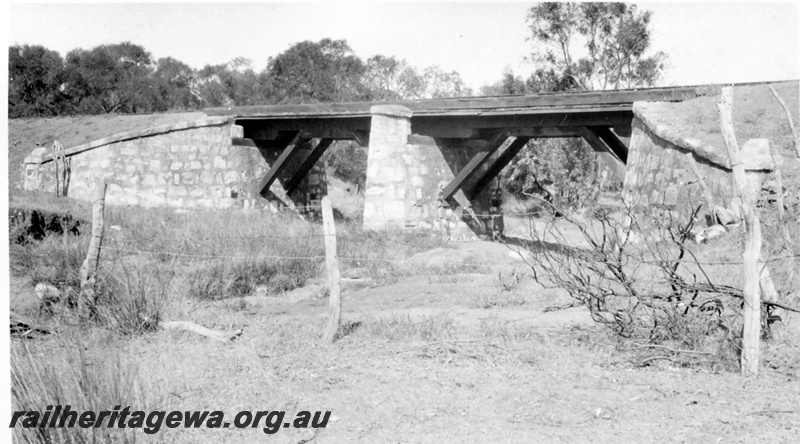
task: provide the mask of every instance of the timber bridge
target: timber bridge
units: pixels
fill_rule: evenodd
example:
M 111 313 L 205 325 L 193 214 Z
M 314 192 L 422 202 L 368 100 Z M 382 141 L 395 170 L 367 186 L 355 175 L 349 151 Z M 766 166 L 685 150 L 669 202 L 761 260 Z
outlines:
M 703 85 L 644 89 L 538 94 L 534 95 L 370 102 L 252 106 L 205 109 L 205 119 L 129 132 L 66 149 L 65 154 L 71 161 L 70 197 L 89 200 L 97 178 L 109 182 L 108 201 L 112 204 L 190 208 L 263 208 L 315 206 L 327 191 L 319 160 L 335 140 L 351 140 L 367 148 L 368 155 L 363 220 L 367 228 L 405 227 L 442 228 L 451 233 L 460 227 L 486 233 L 488 220 L 476 220 L 476 214 L 498 214 L 499 186 L 494 179 L 532 138 L 581 138 L 609 164 L 613 172 L 628 183 L 639 171 L 626 174 L 631 136 L 636 134 L 634 107 L 635 102 L 677 102 L 717 93 L 718 86 Z M 47 148 L 37 148 L 26 158 L 23 172 L 26 189 L 54 189 L 56 167 Z
M 474 213 L 498 213 L 497 189 L 490 186 L 497 175 L 522 149 L 531 138 L 582 138 L 606 161 L 618 178 L 624 180 L 633 115 L 633 103 L 639 101 L 655 102 L 688 100 L 705 94 L 707 87 L 672 87 L 630 90 L 594 91 L 514 96 L 320 104 L 254 106 L 206 109 L 208 115 L 233 117 L 243 129 L 242 137 L 234 139 L 235 144 L 258 147 L 275 153 L 268 160 L 271 166 L 257 187 L 265 197 L 274 183 L 280 181 L 290 196 L 334 140 L 349 139 L 369 148 L 364 223 L 366 227 L 448 225 L 450 230 L 471 217 L 459 209 L 475 209 Z M 485 231 L 488 227 L 471 224 L 473 231 Z

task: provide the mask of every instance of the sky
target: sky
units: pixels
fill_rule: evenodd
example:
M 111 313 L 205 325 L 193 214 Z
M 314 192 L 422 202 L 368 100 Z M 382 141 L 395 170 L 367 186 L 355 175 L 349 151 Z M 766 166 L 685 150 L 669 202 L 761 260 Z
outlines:
M 498 80 L 506 66 L 523 75 L 533 70 L 525 58 L 531 51 L 531 43 L 527 42 L 526 11 L 533 3 L 474 2 L 468 3 L 428 3 L 352 2 L 295 3 L 100 3 L 10 4 L 8 44 L 39 44 L 65 55 L 69 50 L 125 41 L 141 45 L 156 58 L 171 56 L 196 68 L 209 64 L 224 63 L 239 56 L 251 59 L 256 70 L 264 69 L 268 58 L 303 40 L 317 41 L 323 38 L 346 39 L 356 54 L 364 59 L 376 54 L 393 55 L 421 68 L 436 64 L 447 70 L 458 70 L 467 85 L 475 90 Z M 663 51 L 669 55 L 669 64 L 661 84 L 680 85 L 795 79 L 800 78 L 798 35 L 800 20 L 797 3 L 647 3 L 639 3 L 640 8 L 653 11 L 651 49 Z

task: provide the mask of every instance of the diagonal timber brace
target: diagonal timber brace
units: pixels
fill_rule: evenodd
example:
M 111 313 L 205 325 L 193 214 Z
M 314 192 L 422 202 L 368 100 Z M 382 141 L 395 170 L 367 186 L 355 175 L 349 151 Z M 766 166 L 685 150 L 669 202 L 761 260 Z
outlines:
M 603 160 L 607 163 L 619 180 L 624 181 L 626 173 L 626 165 L 624 161 L 618 157 L 614 150 L 594 131 L 590 127 L 585 127 L 581 130 L 582 136 L 595 152 L 597 152 Z M 627 149 L 625 153 L 625 159 L 627 159 Z M 623 144 L 620 140 L 619 144 Z
M 259 185 L 260 194 L 263 196 L 267 194 L 271 186 L 289 164 L 288 160 L 299 152 L 299 148 L 305 140 L 301 138 L 301 131 L 295 131 L 289 142 L 271 167 L 268 173 L 262 180 Z
M 452 198 L 455 194 L 478 170 L 505 142 L 509 136 L 508 131 L 499 131 L 488 140 L 483 150 L 475 154 L 465 167 L 460 170 L 452 181 L 444 188 L 442 198 L 446 201 Z
M 524 147 L 530 139 L 529 137 L 516 137 L 512 143 L 501 153 L 493 163 L 491 163 L 487 170 L 466 193 L 468 199 L 472 200 L 483 190 Z
M 620 159 L 623 163 L 627 164 L 627 160 L 628 148 L 610 128 L 605 126 L 593 126 L 588 128 L 604 142 L 615 156 Z
M 285 186 L 285 191 L 289 196 L 296 189 L 332 143 L 334 139 L 324 138 L 318 140 L 318 141 L 296 172 L 294 173 Z

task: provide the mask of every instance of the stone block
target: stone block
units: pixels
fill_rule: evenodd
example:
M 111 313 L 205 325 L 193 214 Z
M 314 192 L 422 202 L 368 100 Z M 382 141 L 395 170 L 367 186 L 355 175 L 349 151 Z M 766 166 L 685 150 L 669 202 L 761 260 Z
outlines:
M 137 147 L 131 143 L 123 143 L 120 148 L 120 154 L 124 156 L 137 156 L 139 153 Z
M 769 139 L 750 139 L 743 145 L 741 152 L 743 162 L 746 170 L 759 170 L 772 171 L 774 168 L 774 164 L 770 150 Z
M 370 108 L 370 111 L 373 116 L 377 115 L 390 117 L 401 118 L 409 119 L 412 115 L 412 111 L 408 108 L 400 105 L 375 105 Z
M 384 215 L 386 219 L 395 220 L 405 220 L 405 204 L 403 201 L 395 200 L 393 201 L 387 201 L 383 203 Z
M 169 188 L 167 192 L 167 196 L 172 197 L 183 197 L 188 195 L 188 192 L 186 187 L 180 186 L 175 186 L 177 187 L 173 187 Z
M 383 187 L 377 186 L 372 186 L 367 189 L 365 195 L 368 196 L 382 196 L 385 194 L 385 190 Z
M 405 178 L 405 169 L 401 166 L 392 165 L 384 164 L 381 173 L 381 178 L 386 182 L 402 182 Z
M 223 178 L 223 182 L 226 186 L 231 184 L 239 181 L 239 176 L 236 171 L 226 171 L 224 174 Z
M 236 126 L 235 124 L 230 126 L 230 137 L 233 138 L 242 138 L 244 137 L 244 133 L 243 126 L 237 125 Z
M 175 171 L 177 171 L 183 168 L 184 164 L 183 162 L 177 161 L 173 161 L 170 165 L 170 170 Z
M 182 198 L 166 198 L 166 202 L 167 206 L 178 208 L 181 208 L 185 206 L 184 203 L 184 199 Z
M 189 168 L 193 170 L 198 170 L 203 168 L 203 166 L 201 162 L 197 160 L 192 160 L 189 164 Z
M 26 164 L 39 164 L 43 162 L 44 156 L 48 153 L 48 149 L 44 147 L 38 147 L 34 148 L 29 155 L 25 157 L 24 162 Z
M 158 171 L 162 168 L 162 164 L 160 160 L 150 160 L 149 165 L 149 170 L 152 171 Z
M 212 165 L 214 168 L 221 169 L 225 169 L 227 165 L 225 159 L 219 156 L 215 156 L 212 161 Z
M 200 173 L 199 179 L 203 184 L 212 185 L 214 182 L 214 175 L 212 172 L 205 170 Z

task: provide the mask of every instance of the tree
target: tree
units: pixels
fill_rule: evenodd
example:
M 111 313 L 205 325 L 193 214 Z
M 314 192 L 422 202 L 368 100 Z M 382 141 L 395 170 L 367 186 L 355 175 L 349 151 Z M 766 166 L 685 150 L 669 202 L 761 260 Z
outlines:
M 153 85 L 150 78 L 153 69 L 150 55 L 143 47 L 127 42 L 118 44 L 98 46 L 89 51 L 77 49 L 68 53 L 66 60 L 66 75 L 65 92 L 71 98 L 75 111 L 89 114 L 119 112 L 133 113 L 149 110 L 148 98 L 152 96 Z
M 652 13 L 648 11 L 638 12 L 636 5 L 623 3 L 565 3 L 547 2 L 536 5 L 529 10 L 527 21 L 531 34 L 530 40 L 538 45 L 532 55 L 532 60 L 543 65 L 544 73 L 550 70 L 561 78 L 561 83 L 569 89 L 614 89 L 653 85 L 658 81 L 663 70 L 666 56 L 662 51 L 649 56 L 645 55 L 650 45 L 650 34 L 649 25 Z M 579 57 L 575 55 L 581 46 L 586 48 Z
M 272 101 L 278 103 L 305 103 L 355 101 L 369 99 L 369 94 L 361 80 L 366 68 L 362 60 L 356 56 L 345 40 L 334 40 L 326 38 L 318 42 L 306 41 L 298 43 L 277 56 L 268 59 L 267 74 L 269 85 L 269 95 Z
M 38 116 L 51 116 L 56 115 L 60 112 L 63 105 L 63 96 L 61 90 L 61 86 L 64 76 L 63 60 L 59 54 L 42 46 L 17 45 L 9 48 L 9 117 Z
M 156 63 L 156 68 L 153 74 L 154 90 L 150 105 L 154 111 L 164 111 L 178 109 L 182 110 L 196 108 L 199 104 L 199 100 L 191 94 L 191 86 L 195 76 L 194 71 L 186 64 L 171 57 L 160 58 Z
M 433 65 L 426 68 L 422 74 L 426 85 L 425 94 L 425 98 L 443 98 L 471 96 L 472 90 L 466 87 L 459 73 L 455 71 L 444 71 L 439 65 Z
M 381 55 L 376 55 L 367 60 L 363 81 L 374 99 L 381 100 L 419 99 L 424 95 L 426 87 L 425 79 L 418 71 L 405 60 L 399 60 L 394 57 L 388 57 Z
M 620 3 L 542 3 L 530 8 L 527 19 L 531 40 L 535 45 L 531 60 L 538 65 L 532 75 L 524 82 L 509 69 L 504 71 L 502 80 L 481 90 L 486 94 L 509 94 L 555 92 L 646 86 L 655 85 L 663 71 L 666 55 L 660 52 L 647 56 L 650 43 L 649 25 L 651 16 L 649 11 L 639 12 L 635 5 Z M 597 196 L 599 188 L 616 188 L 621 184 L 597 179 L 611 175 L 600 172 L 607 167 L 600 163 L 590 148 L 580 139 L 536 140 L 529 143 L 517 161 L 504 172 L 507 188 L 513 193 L 519 195 L 526 193 L 540 183 L 552 184 L 555 203 L 565 207 L 577 208 L 587 205 Z

